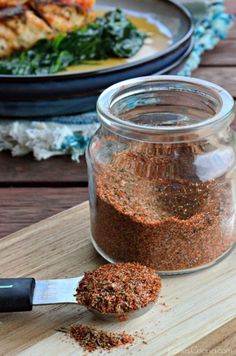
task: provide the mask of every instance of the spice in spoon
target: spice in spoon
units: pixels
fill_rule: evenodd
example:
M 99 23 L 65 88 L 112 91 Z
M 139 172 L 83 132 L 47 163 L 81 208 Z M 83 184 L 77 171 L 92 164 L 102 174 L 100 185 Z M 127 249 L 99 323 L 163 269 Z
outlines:
M 116 314 L 121 317 L 127 313 L 141 309 L 156 301 L 158 297 L 161 287 L 161 280 L 154 270 L 150 268 L 137 263 L 131 263 L 127 263 L 107 264 L 100 267 L 92 272 L 86 272 L 77 289 L 76 299 L 78 303 L 83 305 L 90 309 L 95 310 L 103 314 Z

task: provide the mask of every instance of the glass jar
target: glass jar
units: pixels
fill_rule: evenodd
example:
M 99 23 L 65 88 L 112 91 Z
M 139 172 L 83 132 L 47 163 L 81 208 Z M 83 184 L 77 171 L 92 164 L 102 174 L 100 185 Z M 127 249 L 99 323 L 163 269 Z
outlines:
M 87 153 L 89 184 L 92 241 L 97 251 L 109 262 L 128 261 L 136 261 L 156 269 L 159 273 L 168 274 L 190 272 L 211 266 L 229 253 L 235 245 L 235 201 L 236 197 L 235 162 L 235 133 L 229 128 L 233 118 L 233 100 L 229 93 L 212 83 L 197 79 L 173 76 L 135 78 L 112 86 L 103 92 L 98 100 L 97 111 L 102 125 L 90 142 Z

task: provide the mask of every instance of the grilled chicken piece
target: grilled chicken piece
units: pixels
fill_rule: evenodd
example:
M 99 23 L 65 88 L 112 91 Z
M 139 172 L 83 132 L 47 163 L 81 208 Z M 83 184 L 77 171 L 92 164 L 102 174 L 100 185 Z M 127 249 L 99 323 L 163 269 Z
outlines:
M 46 24 L 44 20 L 35 15 L 32 11 L 27 9 L 24 13 L 23 17 L 16 19 L 12 19 L 8 21 L 7 26 L 15 32 L 17 36 L 17 41 L 18 49 L 25 49 L 30 47 L 34 44 L 41 39 L 52 39 L 54 36 L 54 31 Z
M 91 8 L 95 5 L 96 1 L 97 0 L 56 0 L 57 3 L 60 2 L 65 4 L 76 5 L 82 8 L 87 9 Z M 5 1 L 3 0 L 1 0 L 3 1 Z M 8 0 L 5 0 L 6 1 Z
M 0 5 L 0 23 L 1 23 L 10 18 L 15 18 L 23 15 L 24 13 L 24 7 L 20 5 L 13 7 L 3 7 L 3 9 Z
M 62 3 L 70 5 L 76 5 L 81 7 L 82 8 L 87 9 L 92 8 L 95 4 L 96 1 L 94 0 L 57 0 L 57 3 Z M 3 8 L 14 7 L 28 3 L 32 3 L 35 1 L 33 0 L 0 0 L 0 7 Z M 54 0 L 50 1 L 53 2 L 53 1 Z
M 70 32 L 77 28 L 78 28 L 95 19 L 95 13 L 88 8 L 94 4 L 94 0 L 0 0 L 0 58 L 7 57 L 16 51 L 30 48 L 41 39 L 52 39 L 60 33 Z M 7 5 L 9 7 L 3 7 Z
M 24 10 L 22 6 L 16 6 L 18 7 L 0 9 L 0 57 L 2 57 L 10 55 L 17 47 L 17 36 L 15 32 L 10 28 L 7 25 L 9 21 L 12 21 L 12 19 L 16 19 L 20 18 L 25 15 L 24 14 Z
M 70 32 L 77 28 L 78 28 L 93 20 L 95 17 L 93 12 L 86 9 L 75 4 L 69 4 L 65 2 L 60 1 L 56 1 L 52 2 L 53 1 L 36 0 L 32 5 L 36 11 L 36 12 L 41 18 L 45 20 L 52 29 L 58 32 Z
M 54 35 L 54 31 L 48 26 L 46 22 L 35 15 L 32 11 L 25 8 L 21 6 L 18 6 L 14 8 L 8 8 L 0 10 L 0 57 L 5 57 L 9 55 L 13 52 L 19 50 L 26 49 L 32 47 L 35 43 L 41 39 L 51 39 Z
M 0 58 L 8 56 L 14 51 L 17 46 L 16 45 L 16 37 L 14 33 L 3 24 L 0 24 Z
M 20 6 L 24 4 L 30 0 L 0 0 L 0 8 L 8 8 L 13 7 Z

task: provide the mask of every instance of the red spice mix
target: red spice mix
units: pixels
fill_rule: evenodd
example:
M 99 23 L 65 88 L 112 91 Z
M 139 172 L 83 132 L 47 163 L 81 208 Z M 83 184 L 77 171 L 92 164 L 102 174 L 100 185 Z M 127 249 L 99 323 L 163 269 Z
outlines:
M 124 332 L 120 333 L 114 333 L 96 329 L 96 328 L 79 324 L 71 326 L 70 331 L 70 335 L 73 339 L 79 343 L 81 347 L 83 347 L 85 351 L 93 352 L 97 349 L 111 350 L 113 348 L 118 347 L 123 345 L 132 344 L 134 341 L 134 336 L 128 334 Z
M 97 248 L 102 254 L 115 262 L 135 261 L 160 271 L 175 271 L 189 269 L 208 264 L 226 252 L 235 243 L 235 238 L 233 222 L 234 218 L 234 204 L 232 196 L 232 180 L 225 175 L 215 179 L 201 181 L 198 176 L 197 168 L 194 162 L 196 156 L 211 149 L 200 143 L 190 144 L 186 143 L 174 144 L 144 144 L 131 145 L 128 149 L 114 155 L 111 162 L 98 168 L 94 176 L 96 196 L 95 207 L 92 213 L 92 235 Z M 228 162 L 221 163 L 227 167 Z
M 148 304 L 153 303 L 157 300 L 161 287 L 161 280 L 154 270 L 136 263 L 120 263 L 118 264 L 107 264 L 100 267 L 94 271 L 85 273 L 83 280 L 79 284 L 77 291 L 76 298 L 79 304 L 85 305 L 87 308 L 92 309 L 104 314 L 109 313 L 115 313 L 121 316 L 131 311 L 134 311 L 146 307 Z

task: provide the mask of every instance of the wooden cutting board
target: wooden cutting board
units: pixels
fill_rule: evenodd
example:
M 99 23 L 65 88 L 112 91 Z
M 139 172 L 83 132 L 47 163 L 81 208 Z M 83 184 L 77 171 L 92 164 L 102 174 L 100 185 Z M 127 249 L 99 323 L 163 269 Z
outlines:
M 142 332 L 147 343 L 143 343 L 142 338 L 136 338 L 136 343 L 128 349 L 121 348 L 111 352 L 115 355 L 174 355 L 183 350 L 232 319 L 236 317 L 236 250 L 231 255 L 214 267 L 201 272 L 182 276 L 164 278 L 160 301 L 150 312 L 138 319 L 129 322 L 113 323 L 98 321 L 82 307 L 75 305 L 45 306 L 35 308 L 33 312 L 8 314 L 0 314 L 0 354 L 5 355 L 55 356 L 62 355 L 84 355 L 83 350 L 66 335 L 58 330 L 62 328 L 67 328 L 73 323 L 91 324 L 101 328 L 116 331 L 124 330 L 130 333 Z M 0 277 L 16 277 L 25 276 L 43 279 L 80 276 L 84 271 L 93 269 L 104 262 L 102 258 L 98 256 L 90 242 L 89 235 L 89 215 L 88 204 L 84 203 L 4 238 L 0 242 Z

